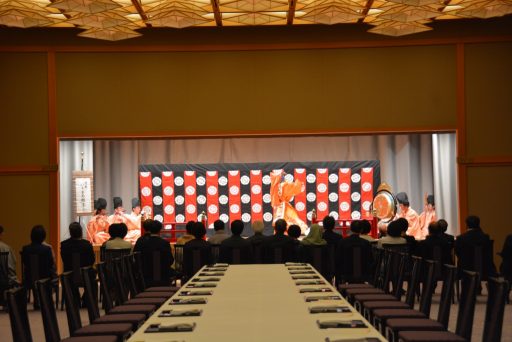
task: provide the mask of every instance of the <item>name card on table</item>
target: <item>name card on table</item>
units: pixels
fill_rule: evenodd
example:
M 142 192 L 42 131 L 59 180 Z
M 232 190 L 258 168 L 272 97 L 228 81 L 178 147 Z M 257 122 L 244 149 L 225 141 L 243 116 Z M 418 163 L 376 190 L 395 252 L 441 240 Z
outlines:
M 317 320 L 317 323 L 320 329 L 328 329 L 333 328 L 337 329 L 358 328 L 367 328 L 367 325 L 361 320 L 339 320 L 321 321 Z
M 331 306 L 318 306 L 310 307 L 308 311 L 312 314 L 327 313 L 350 313 L 352 312 L 348 306 L 342 306 L 335 305 Z
M 201 316 L 202 312 L 202 310 L 198 309 L 193 309 L 189 310 L 164 310 L 157 316 L 160 317 L 182 317 L 197 316 Z
M 181 291 L 179 294 L 179 296 L 209 296 L 213 294 L 213 291 Z
M 205 304 L 207 303 L 207 299 L 205 298 L 175 298 L 171 300 L 170 305 L 190 305 L 201 304 Z
M 325 300 L 342 300 L 342 298 L 338 296 L 310 296 L 308 297 L 304 297 L 305 301 L 307 302 L 311 302 Z
M 159 323 L 155 323 L 157 324 L 151 324 L 145 331 L 145 333 L 149 333 L 170 332 L 189 332 L 194 330 L 196 325 L 196 323 L 181 323 L 169 325 L 163 325 Z

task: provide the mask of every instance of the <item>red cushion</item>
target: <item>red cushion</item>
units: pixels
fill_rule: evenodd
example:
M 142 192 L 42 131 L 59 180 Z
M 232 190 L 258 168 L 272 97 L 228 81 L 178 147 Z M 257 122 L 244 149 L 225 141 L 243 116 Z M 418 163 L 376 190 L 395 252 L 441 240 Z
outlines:
M 395 331 L 413 330 L 413 331 L 417 330 L 419 331 L 424 330 L 433 331 L 444 330 L 444 326 L 440 323 L 436 321 L 430 319 L 424 318 L 394 318 L 386 320 L 386 326 L 391 329 Z
M 72 337 L 66 338 L 61 340 L 61 342 L 117 342 L 118 339 L 117 336 L 110 335 L 112 336 L 105 335 L 107 336 L 82 336 Z
M 135 330 L 145 321 L 146 317 L 144 314 L 111 314 L 105 315 L 100 317 L 93 322 L 93 324 L 101 324 L 122 323 L 130 323 L 132 326 L 132 330 Z
M 399 301 L 394 300 L 396 301 L 369 301 L 364 303 L 365 310 L 366 309 L 370 310 L 381 309 L 410 309 L 410 308 L 406 303 Z
M 94 324 L 83 327 L 76 330 L 72 335 L 75 336 L 87 336 L 106 335 L 110 334 L 124 339 L 131 335 L 132 329 L 132 325 L 128 323 L 118 323 L 114 324 Z
M 110 310 L 108 314 L 143 314 L 147 317 L 149 317 L 156 309 L 156 305 L 121 305 L 115 307 L 111 310 Z
M 375 318 L 384 319 L 384 320 L 394 318 L 427 318 L 424 314 L 419 311 L 411 309 L 376 309 L 372 311 Z
M 465 339 L 453 333 L 444 331 L 404 331 L 399 333 L 399 339 L 405 342 L 430 342 L 434 341 L 439 342 L 464 342 Z
M 125 302 L 123 305 L 155 305 L 159 307 L 160 306 L 169 299 L 167 298 L 134 298 Z

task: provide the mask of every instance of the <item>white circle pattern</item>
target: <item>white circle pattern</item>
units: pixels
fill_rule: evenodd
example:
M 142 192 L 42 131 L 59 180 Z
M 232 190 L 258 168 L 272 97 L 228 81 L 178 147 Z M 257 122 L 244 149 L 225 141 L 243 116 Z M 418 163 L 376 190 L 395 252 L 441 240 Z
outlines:
M 192 214 L 196 212 L 196 206 L 192 204 L 188 204 L 190 205 L 187 205 L 186 210 L 188 214 Z
M 228 197 L 226 195 L 223 195 L 219 196 L 219 203 L 223 205 L 227 204 L 228 202 Z
M 246 185 L 248 185 L 250 182 L 250 178 L 247 176 L 245 175 L 241 177 L 240 180 L 241 184 Z
M 195 193 L 195 188 L 192 186 L 187 186 L 185 190 L 186 194 L 189 195 L 194 195 Z
M 145 206 L 142 210 L 149 215 L 153 214 L 152 213 L 152 207 L 148 206 Z
M 329 216 L 333 217 L 336 221 L 339 217 L 338 212 L 335 211 L 331 211 L 329 214 Z
M 226 186 L 228 182 L 227 178 L 224 176 L 222 176 L 218 178 L 218 181 L 219 185 L 224 186 Z
M 198 196 L 197 197 L 197 203 L 203 205 L 206 203 L 206 197 L 204 195 L 200 195 Z
M 340 210 L 344 212 L 347 212 L 350 208 L 350 206 L 348 202 L 342 202 L 340 205 Z
M 320 168 L 316 170 L 319 172 L 317 173 L 323 174 L 327 173 L 327 169 L 325 168 Z
M 181 223 L 185 221 L 185 219 L 184 215 L 180 214 L 179 213 L 176 217 L 176 222 L 177 222 Z
M 181 205 L 184 203 L 184 197 L 180 195 L 176 196 L 175 200 L 176 204 Z
M 306 181 L 311 184 L 315 182 L 316 180 L 316 176 L 313 174 L 308 174 L 306 177 Z
M 221 214 L 219 218 L 221 220 L 224 222 L 228 222 L 229 220 L 229 216 L 226 214 Z
M 262 206 L 260 204 L 256 203 L 252 205 L 252 211 L 255 213 L 260 213 L 262 209 Z
M 366 192 L 367 192 L 371 191 L 372 187 L 372 186 L 370 182 L 364 182 L 362 185 L 362 190 Z
M 175 176 L 175 185 L 180 186 L 182 186 L 184 183 L 184 181 L 182 177 L 181 176 L 177 176 L 176 178 Z
M 361 215 L 359 211 L 353 211 L 351 214 L 351 218 L 357 220 L 361 218 Z
M 161 205 L 162 203 L 162 197 L 160 196 L 154 196 L 153 199 L 153 203 L 156 205 Z
M 364 201 L 362 205 L 362 206 L 365 211 L 369 211 L 370 210 L 371 202 L 369 201 Z
M 252 186 L 251 190 L 253 194 L 257 195 L 261 193 L 261 186 L 256 184 Z
M 237 170 L 230 170 L 229 173 L 229 175 L 233 176 L 237 176 L 239 173 L 239 171 Z
M 140 176 L 145 178 L 150 176 L 152 174 L 149 172 L 140 172 Z
M 333 173 L 334 174 L 330 174 L 329 177 L 329 182 L 334 184 L 335 183 L 338 181 L 338 177 L 337 175 Z
M 230 205 L 230 212 L 235 213 L 233 214 L 237 214 L 240 210 L 240 209 L 239 205 L 235 204 L 231 204 L 233 205 Z
M 206 183 L 206 181 L 204 177 L 202 176 L 198 176 L 200 177 L 197 177 L 196 181 L 197 185 L 202 186 L 204 186 Z
M 142 195 L 146 197 L 151 195 L 151 189 L 148 187 L 143 187 L 141 191 Z
M 266 185 L 269 185 L 271 183 L 271 179 L 269 175 L 266 175 L 262 177 L 262 183 Z
M 319 183 L 317 186 L 317 190 L 321 193 L 325 193 L 323 192 L 327 191 L 327 185 L 323 183 Z
M 161 222 L 163 222 L 163 218 L 162 215 L 158 215 L 160 214 L 156 215 L 155 214 L 154 220 Z
M 284 178 L 286 182 L 293 182 L 294 180 L 294 178 L 292 174 L 286 174 Z
M 154 177 L 152 180 L 152 184 L 157 187 L 161 185 L 162 183 L 162 181 L 160 177 Z
M 166 186 L 163 191 L 164 195 L 168 196 L 172 196 L 174 192 L 172 187 L 170 186 Z
M 212 196 L 217 194 L 217 188 L 215 186 L 211 185 L 212 186 L 209 186 L 207 190 L 208 194 Z
M 270 194 L 267 194 L 263 195 L 263 202 L 266 203 L 270 203 L 271 201 L 271 196 Z
M 330 193 L 329 196 L 329 201 L 332 202 L 336 202 L 338 199 L 338 194 L 333 192 L 334 193 Z
M 318 210 L 321 211 L 325 211 L 327 208 L 327 204 L 324 202 L 319 202 L 318 205 Z
M 340 191 L 344 193 L 348 192 L 350 188 L 349 184 L 345 183 L 341 183 L 339 187 Z
M 174 207 L 171 205 L 167 205 L 166 207 L 165 205 L 164 211 L 166 214 L 171 215 L 174 213 Z
M 245 204 L 249 203 L 251 199 L 249 195 L 247 194 L 243 194 L 241 197 L 241 202 Z
M 235 185 L 232 185 L 229 190 L 229 191 L 231 195 L 235 196 L 239 194 L 239 187 Z
M 268 222 L 272 221 L 272 214 L 269 212 L 265 213 L 264 213 L 263 217 L 264 221 Z
M 247 213 L 243 213 L 245 214 L 242 214 L 242 221 L 246 223 L 251 221 L 251 215 Z
M 355 173 L 356 174 L 352 174 L 351 178 L 352 182 L 357 183 L 360 181 L 361 177 L 359 174 Z
M 311 192 L 307 194 L 306 197 L 308 202 L 314 202 L 316 199 L 316 194 L 312 192 Z
M 184 172 L 184 175 L 189 176 L 194 176 L 195 172 L 190 170 L 188 170 Z
M 301 212 L 305 210 L 305 204 L 302 202 L 297 202 L 295 205 L 296 210 Z
M 351 195 L 351 197 L 352 201 L 356 202 L 359 201 L 361 196 L 360 197 L 360 193 L 356 192 L 353 192 Z
M 167 177 L 169 177 L 173 175 L 173 172 L 171 171 L 163 171 L 162 174 L 162 176 Z
M 218 207 L 216 205 L 212 204 L 208 206 L 208 212 L 211 214 L 216 214 L 218 211 Z

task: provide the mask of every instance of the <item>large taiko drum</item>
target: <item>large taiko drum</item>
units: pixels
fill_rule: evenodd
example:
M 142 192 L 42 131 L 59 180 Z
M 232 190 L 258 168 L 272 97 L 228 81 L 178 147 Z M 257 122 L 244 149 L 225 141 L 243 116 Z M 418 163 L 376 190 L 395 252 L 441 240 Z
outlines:
M 395 197 L 391 191 L 391 187 L 385 183 L 382 183 L 379 187 L 371 206 L 371 211 L 373 216 L 376 217 L 385 223 L 391 221 L 395 217 L 397 210 L 397 201 Z

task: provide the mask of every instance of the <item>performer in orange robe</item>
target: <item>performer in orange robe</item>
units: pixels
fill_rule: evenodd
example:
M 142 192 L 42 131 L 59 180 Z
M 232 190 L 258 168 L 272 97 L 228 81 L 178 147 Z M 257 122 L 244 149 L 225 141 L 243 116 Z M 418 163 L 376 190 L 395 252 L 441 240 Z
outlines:
M 400 211 L 396 214 L 395 220 L 399 218 L 406 218 L 409 224 L 409 227 L 406 233 L 408 235 L 415 237 L 415 239 L 422 239 L 423 234 L 419 225 L 419 216 L 415 210 L 409 207 L 409 202 L 407 194 L 403 192 L 396 194 L 396 198 L 399 204 Z
M 425 194 L 425 206 L 424 211 L 420 214 L 419 219 L 419 228 L 420 226 L 422 236 L 421 239 L 425 239 L 428 234 L 428 227 L 430 223 L 437 221 L 437 218 L 435 208 L 434 196 Z
M 100 245 L 111 238 L 108 231 L 110 225 L 107 218 L 106 213 L 107 201 L 103 198 L 98 198 L 95 202 L 95 207 L 96 211 L 94 215 L 87 225 L 87 238 L 91 243 Z
M 141 217 L 142 219 L 141 211 L 140 202 L 138 198 L 132 198 L 132 212 L 128 215 L 126 215 L 127 221 L 128 232 L 125 238 L 125 240 L 132 242 L 133 245 L 141 235 Z
M 296 224 L 301 228 L 302 234 L 305 235 L 308 228 L 306 223 L 300 219 L 294 207 L 289 203 L 294 196 L 304 191 L 304 184 L 297 180 L 295 182 L 291 182 L 284 180 L 285 171 L 280 170 L 270 172 L 271 182 L 270 190 L 271 200 L 271 204 L 273 208 L 273 222 L 279 219 L 284 219 L 289 225 Z

